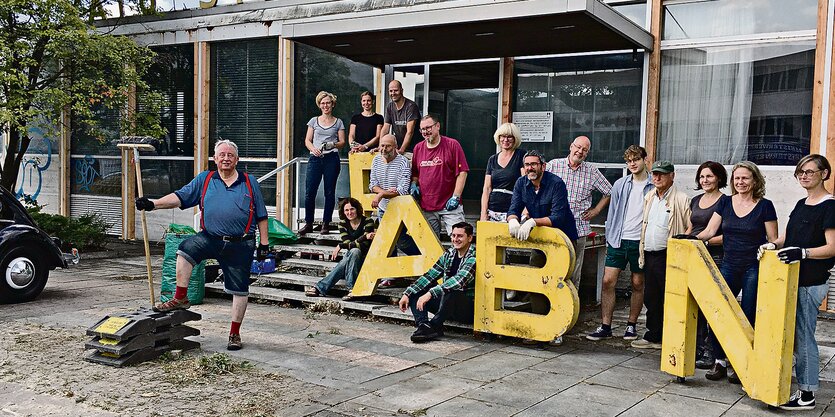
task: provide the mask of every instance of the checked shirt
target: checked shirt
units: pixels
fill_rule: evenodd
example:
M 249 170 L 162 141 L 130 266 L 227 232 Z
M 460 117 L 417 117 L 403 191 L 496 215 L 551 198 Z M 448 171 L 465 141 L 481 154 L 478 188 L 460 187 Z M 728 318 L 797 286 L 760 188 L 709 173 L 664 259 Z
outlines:
M 445 277 L 443 284 L 433 286 L 428 292 L 432 294 L 432 298 L 439 298 L 445 293 L 456 290 L 465 291 L 467 296 L 474 297 L 475 266 L 476 261 L 475 256 L 475 245 L 471 244 L 468 250 L 461 260 L 458 271 L 454 276 L 446 277 L 446 272 L 452 264 L 454 258 L 457 250 L 453 247 L 449 248 L 430 269 L 404 291 L 404 295 L 409 296 L 413 295 L 430 286 L 435 284 L 439 278 Z
M 568 158 L 560 158 L 549 161 L 546 166 L 546 170 L 559 176 L 566 184 L 570 209 L 574 215 L 578 236 L 585 237 L 590 233 L 590 222 L 582 219 L 582 213 L 590 208 L 592 203 L 592 191 L 597 190 L 605 196 L 610 195 L 612 187 L 608 181 L 597 167 L 584 161 L 577 170 L 569 168 Z

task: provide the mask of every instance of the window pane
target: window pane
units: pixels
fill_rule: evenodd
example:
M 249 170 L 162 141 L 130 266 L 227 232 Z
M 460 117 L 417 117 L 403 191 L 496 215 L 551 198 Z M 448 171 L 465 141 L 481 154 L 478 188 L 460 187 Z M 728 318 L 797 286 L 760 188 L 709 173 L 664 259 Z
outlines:
M 304 139 L 307 129 L 307 122 L 313 117 L 320 115 L 321 111 L 316 104 L 315 97 L 319 91 L 327 91 L 336 94 L 338 101 L 332 112 L 345 124 L 347 140 L 347 131 L 352 115 L 361 112 L 360 95 L 363 91 L 374 91 L 373 68 L 367 65 L 354 62 L 340 56 L 302 44 L 297 43 L 295 47 L 294 110 L 293 121 L 294 152 L 295 156 L 305 156 L 310 154 L 304 145 Z M 340 153 L 347 156 L 347 146 Z
M 141 159 L 143 191 L 145 196 L 149 198 L 159 198 L 177 190 L 191 181 L 194 177 L 193 170 L 194 165 L 193 160 L 155 160 Z
M 588 160 L 592 162 L 622 162 L 622 151 L 630 145 L 639 143 L 641 114 L 642 76 L 643 55 L 632 53 L 516 60 L 514 86 L 516 90 L 514 111 L 554 111 L 552 143 L 526 143 L 521 146 L 527 149 L 537 149 L 543 152 L 548 159 L 565 157 L 574 138 L 581 135 L 589 136 L 592 141 L 592 148 Z
M 794 165 L 801 157 L 809 152 L 810 140 L 815 44 L 811 41 L 798 43 L 669 50 L 662 52 L 661 92 L 659 143 L 659 157 L 681 163 L 697 165 L 708 160 L 731 164 L 744 160 L 766 165 Z
M 151 88 L 163 95 L 159 117 L 161 125 L 165 127 L 167 131 L 166 135 L 161 138 L 161 145 L 156 154 L 163 155 L 194 155 L 194 48 L 191 44 L 154 47 L 153 51 L 157 54 L 145 78 Z M 141 111 L 144 97 L 140 94 L 139 101 L 139 111 Z
M 642 3 L 638 4 L 612 5 L 611 6 L 614 10 L 618 12 L 642 27 L 646 27 L 646 3 Z
M 218 138 L 231 140 L 237 144 L 240 157 L 275 157 L 277 153 L 278 93 L 278 41 L 273 38 L 217 43 L 211 44 L 210 148 Z
M 92 155 L 88 155 L 83 158 L 72 158 L 70 167 L 71 183 L 71 193 L 75 194 L 98 195 L 102 196 L 121 197 L 121 158 L 100 158 Z
M 664 18 L 663 39 L 682 39 L 711 37 L 805 30 L 815 30 L 817 23 L 818 0 L 763 0 L 751 1 L 729 0 L 709 0 L 699 2 L 672 4 L 664 6 L 665 12 Z

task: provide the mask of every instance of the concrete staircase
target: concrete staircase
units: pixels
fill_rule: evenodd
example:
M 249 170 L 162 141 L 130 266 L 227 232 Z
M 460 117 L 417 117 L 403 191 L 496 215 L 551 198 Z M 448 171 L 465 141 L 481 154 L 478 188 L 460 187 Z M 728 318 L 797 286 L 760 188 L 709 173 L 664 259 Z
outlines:
M 351 312 L 386 318 L 412 322 L 413 318 L 409 312 L 401 312 L 397 306 L 397 301 L 401 298 L 404 288 L 378 288 L 375 295 L 360 300 L 344 301 L 340 298 L 347 293 L 344 281 L 340 280 L 327 296 L 319 297 L 309 297 L 304 294 L 305 287 L 313 286 L 338 263 L 329 259 L 339 240 L 338 232 L 328 234 L 308 233 L 293 244 L 272 247 L 278 259 L 276 272 L 259 275 L 252 275 L 253 282 L 250 288 L 250 299 L 309 306 L 311 308 L 332 311 Z M 206 294 L 224 295 L 222 277 L 217 282 L 206 283 Z M 471 329 L 472 325 L 465 325 L 454 323 L 446 323 L 452 327 Z M 340 250 L 341 255 L 346 251 Z

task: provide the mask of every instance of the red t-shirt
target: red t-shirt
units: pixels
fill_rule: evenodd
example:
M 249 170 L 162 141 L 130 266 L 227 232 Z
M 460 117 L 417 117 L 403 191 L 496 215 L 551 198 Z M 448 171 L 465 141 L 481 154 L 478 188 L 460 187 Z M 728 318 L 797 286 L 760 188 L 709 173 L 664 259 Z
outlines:
M 462 148 L 458 141 L 441 135 L 439 144 L 433 148 L 428 148 L 425 140 L 417 144 L 413 150 L 412 167 L 412 177 L 417 176 L 421 193 L 420 206 L 424 211 L 437 211 L 443 209 L 448 199 L 453 195 L 457 176 L 461 172 L 468 172 L 469 168 Z

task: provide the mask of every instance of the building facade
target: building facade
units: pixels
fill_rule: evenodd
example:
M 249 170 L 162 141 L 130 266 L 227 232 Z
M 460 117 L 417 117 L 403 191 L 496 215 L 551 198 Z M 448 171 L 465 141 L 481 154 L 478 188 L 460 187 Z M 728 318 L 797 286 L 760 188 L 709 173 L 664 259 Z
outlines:
M 395 78 L 403 83 L 405 96 L 415 100 L 423 112 L 440 116 L 443 134 L 460 140 L 471 168 L 464 196 L 466 212 L 477 213 L 487 157 L 497 150 L 491 134 L 504 120 L 527 124 L 525 148 L 537 148 L 550 158 L 564 157 L 574 136 L 588 135 L 594 143 L 588 160 L 597 163 L 611 182 L 624 174 L 622 151 L 632 143 L 647 147 L 651 160 L 668 159 L 676 163 L 679 188 L 693 190 L 696 166 L 709 159 L 728 165 L 748 159 L 762 167 L 767 180 L 767 198 L 774 200 L 783 229 L 792 206 L 804 193 L 792 176 L 794 163 L 811 151 L 835 157 L 835 113 L 833 109 L 833 0 L 490 0 L 330 0 L 239 1 L 234 5 L 216 1 L 185 3 L 189 9 L 101 22 L 101 27 L 151 46 L 158 55 L 148 81 L 166 97 L 160 118 L 168 131 L 160 151 L 142 159 L 145 195 L 156 198 L 177 189 L 210 165 L 211 148 L 218 138 L 231 139 L 240 146 L 241 167 L 258 176 L 284 168 L 261 183 L 270 211 L 287 223 L 294 223 L 301 205 L 307 152 L 303 144 L 306 121 L 319 113 L 313 99 L 323 89 L 339 96 L 335 112 L 346 124 L 359 109 L 360 93 L 366 89 L 376 93 L 378 113 L 387 101 L 386 84 Z M 69 130 L 62 138 L 36 137 L 20 177 L 20 192 L 33 195 L 50 210 L 75 215 L 98 210 L 115 224 L 112 232 L 134 238 L 137 220 L 132 205 L 131 168 L 114 146 Z M 192 224 L 194 211 L 149 212 L 152 237 L 158 237 L 169 222 Z M 342 169 L 336 196 L 348 196 L 348 169 Z

